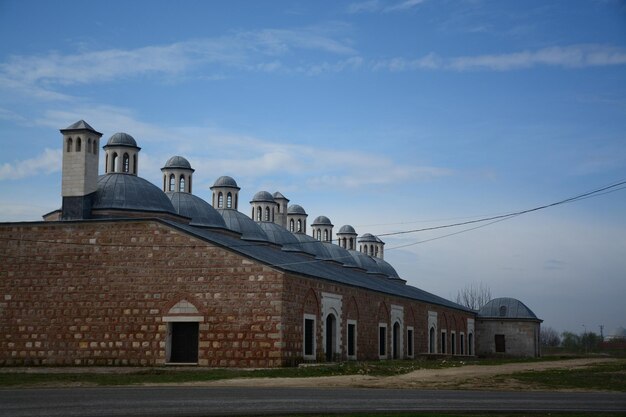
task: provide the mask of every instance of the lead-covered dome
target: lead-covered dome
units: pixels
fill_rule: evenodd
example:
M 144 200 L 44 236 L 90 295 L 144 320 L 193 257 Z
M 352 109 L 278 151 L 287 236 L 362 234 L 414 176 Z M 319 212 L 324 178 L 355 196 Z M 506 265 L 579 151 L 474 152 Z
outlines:
M 376 274 L 386 275 L 381 269 L 378 264 L 373 258 L 362 253 L 357 251 L 352 250 L 348 250 L 348 251 L 355 261 L 358 266 L 359 267 L 365 270 L 369 273 Z
M 293 204 L 289 206 L 287 212 L 289 214 L 298 214 L 305 215 L 307 214 L 303 207 L 297 204 Z
M 357 234 L 353 226 L 349 225 L 344 225 L 339 229 L 338 234 L 352 234 L 356 235 Z
M 134 138 L 130 135 L 123 132 L 119 132 L 112 135 L 107 142 L 106 146 L 120 146 L 137 147 L 137 144 Z
M 329 218 L 325 216 L 321 215 L 321 216 L 316 217 L 311 225 L 313 226 L 318 225 L 331 225 L 332 227 L 332 224 Z
M 334 259 L 324 244 L 320 241 L 310 236 L 303 233 L 291 233 L 300 243 L 299 244 L 301 251 L 312 255 L 321 260 L 331 260 Z
M 138 176 L 119 173 L 109 173 L 111 174 L 101 175 L 98 179 L 98 184 L 92 206 L 93 210 L 122 210 L 156 212 L 177 214 L 170 200 L 162 190 L 148 181 Z
M 393 266 L 389 263 L 384 260 L 377 257 L 370 257 L 370 259 L 374 260 L 378 265 L 382 273 L 393 279 L 401 279 Z
M 258 191 L 253 197 L 250 203 L 255 202 L 269 202 L 273 203 L 275 202 L 274 198 L 271 193 L 270 193 L 266 191 Z
M 163 169 L 172 168 L 187 169 L 192 170 L 192 168 L 188 160 L 185 158 L 181 156 L 172 156 L 172 157 L 168 159 L 163 168 Z
M 497 298 L 490 301 L 479 309 L 478 316 L 481 317 L 508 319 L 531 319 L 538 320 L 537 316 L 522 302 L 513 298 Z
M 355 260 L 349 251 L 337 245 L 333 244 L 329 242 L 321 242 L 326 248 L 331 255 L 333 260 L 337 262 L 341 263 L 345 266 L 350 267 L 359 267 L 359 264 Z
M 167 192 L 166 194 L 169 198 L 174 208 L 179 215 L 190 218 L 190 225 L 195 226 L 221 228 L 226 229 L 227 227 L 223 218 L 212 206 L 202 199 L 192 194 L 184 192 Z
M 301 252 L 299 242 L 297 238 L 285 228 L 277 224 L 270 222 L 262 222 L 258 224 L 265 233 L 269 241 L 281 246 L 283 250 L 292 252 Z
M 220 176 L 215 182 L 212 188 L 217 187 L 228 187 L 233 188 L 240 189 L 237 184 L 235 180 L 232 177 L 228 176 Z
M 216 209 L 217 211 L 222 217 L 228 229 L 241 234 L 242 239 L 256 241 L 269 242 L 267 235 L 259 225 L 251 219 L 239 211 L 232 209 Z
M 358 239 L 359 242 L 365 242 L 382 243 L 382 241 L 377 237 L 369 233 L 366 233 L 361 236 Z

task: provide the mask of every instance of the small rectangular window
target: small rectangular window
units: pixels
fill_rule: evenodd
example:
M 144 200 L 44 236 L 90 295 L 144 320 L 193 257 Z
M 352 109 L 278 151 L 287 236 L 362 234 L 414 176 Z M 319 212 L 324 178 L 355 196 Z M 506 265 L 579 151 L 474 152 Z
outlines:
M 315 359 L 315 320 L 314 316 L 305 315 L 304 322 L 304 340 L 303 353 L 305 359 Z
M 386 357 L 387 353 L 386 352 L 386 332 L 387 328 L 386 325 L 379 325 L 379 356 L 382 358 Z
M 413 329 L 408 327 L 407 332 L 407 355 L 408 357 L 412 357 L 414 356 L 413 339 Z
M 348 323 L 347 328 L 347 354 L 349 358 L 354 358 L 356 355 L 356 323 Z
M 500 334 L 496 334 L 495 337 L 495 351 L 498 353 L 505 353 L 505 335 Z

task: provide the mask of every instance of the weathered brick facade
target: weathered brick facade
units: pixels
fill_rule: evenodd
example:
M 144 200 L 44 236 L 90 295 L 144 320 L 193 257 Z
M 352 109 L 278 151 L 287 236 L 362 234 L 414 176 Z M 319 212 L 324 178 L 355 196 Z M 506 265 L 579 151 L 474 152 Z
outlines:
M 391 310 L 402 312 L 402 343 L 400 357 L 407 356 L 407 327 L 413 327 L 415 354 L 428 352 L 428 311 L 437 313 L 439 329 L 446 329 L 449 347 L 451 331 L 468 334 L 467 321 L 475 316 L 471 313 L 311 277 L 288 273 L 249 258 L 234 250 L 218 246 L 154 219 L 127 219 L 60 222 L 0 224 L 0 252 L 3 261 L 0 268 L 0 365 L 158 365 L 167 363 L 171 323 L 190 320 L 198 323 L 198 364 L 204 366 L 235 367 L 269 367 L 300 363 L 303 353 L 303 314 L 316 316 L 315 340 L 318 359 L 323 360 L 324 321 L 322 299 L 330 294 L 340 297 L 341 315 L 337 319 L 337 335 L 341 341 L 338 356 L 345 359 L 347 319 L 356 321 L 357 359 L 379 359 L 379 323 L 387 323 L 386 353 L 391 358 L 393 339 Z M 175 308 L 182 300 L 191 304 L 189 311 Z

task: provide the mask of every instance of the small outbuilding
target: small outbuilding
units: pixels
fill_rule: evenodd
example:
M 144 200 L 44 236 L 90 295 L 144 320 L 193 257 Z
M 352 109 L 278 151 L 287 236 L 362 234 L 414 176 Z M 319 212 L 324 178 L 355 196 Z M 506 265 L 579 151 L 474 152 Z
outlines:
M 540 326 L 542 321 L 522 302 L 513 298 L 497 298 L 490 301 L 479 310 L 476 319 L 476 354 L 480 356 L 503 355 L 509 356 L 536 357 L 541 356 L 540 343 Z

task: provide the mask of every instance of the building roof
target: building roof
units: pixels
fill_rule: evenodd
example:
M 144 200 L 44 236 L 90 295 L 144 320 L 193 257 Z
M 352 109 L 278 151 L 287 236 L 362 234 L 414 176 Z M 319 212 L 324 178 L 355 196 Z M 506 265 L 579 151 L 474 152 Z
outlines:
M 268 237 L 261 227 L 251 219 L 237 210 L 231 209 L 216 209 L 217 211 L 223 218 L 227 228 L 232 231 L 239 233 L 242 239 L 254 241 L 269 242 Z
M 119 146 L 132 147 L 137 148 L 137 144 L 134 138 L 130 135 L 123 132 L 119 132 L 112 135 L 107 142 L 106 146 Z
M 216 187 L 223 187 L 240 189 L 237 184 L 235 180 L 232 177 L 228 176 L 221 176 L 216 180 L 214 184 L 211 188 L 212 189 Z
M 315 256 L 317 259 L 326 260 L 332 260 L 333 258 L 331 254 L 326 247 L 322 242 L 304 233 L 293 233 L 300 243 L 300 247 L 301 251 Z
M 273 196 L 275 200 L 279 199 L 283 199 L 287 201 L 288 202 L 289 200 L 283 194 L 278 191 L 276 191 L 273 195 Z
M 480 318 L 517 319 L 530 319 L 539 320 L 537 317 L 525 304 L 518 300 L 513 298 L 497 298 L 492 300 L 479 309 L 478 314 Z
M 363 253 L 353 250 L 347 250 L 352 256 L 359 267 L 365 270 L 369 273 L 375 274 L 386 275 L 382 270 L 376 261 L 371 257 Z
M 268 202 L 275 203 L 274 196 L 273 198 L 272 194 L 266 191 L 258 191 L 253 197 L 251 201 L 251 203 L 256 202 Z
M 353 226 L 349 225 L 343 225 L 339 230 L 337 234 L 348 234 L 355 235 L 357 234 Z
M 101 133 L 97 131 L 91 126 L 82 119 L 72 124 L 64 129 L 61 129 L 61 132 L 76 130 L 88 130 L 96 133 L 102 136 L 102 133 Z
M 377 257 L 372 257 L 373 260 L 378 264 L 380 269 L 383 273 L 391 278 L 401 279 L 393 266 L 389 263 L 384 260 Z
M 235 237 L 209 229 L 196 227 L 167 220 L 159 220 L 211 243 L 224 247 L 277 269 L 287 272 L 320 279 L 388 294 L 447 307 L 467 312 L 474 312 L 451 301 L 409 285 L 398 285 L 397 280 L 387 279 L 353 268 L 346 268 L 333 262 L 317 261 L 311 261 L 310 257 L 302 253 L 284 251 L 277 247 L 250 242 L 243 244 L 241 240 Z M 355 261 L 348 251 L 336 245 L 325 242 L 319 242 L 328 247 L 339 248 L 338 254 L 345 254 L 350 260 Z
M 181 156 L 173 156 L 167 160 L 163 168 L 161 169 L 175 168 L 182 169 L 186 169 L 194 171 L 191 166 L 188 160 L 185 158 Z
M 289 214 L 294 214 L 307 215 L 307 214 L 304 209 L 300 205 L 294 204 L 290 205 L 289 206 L 287 212 Z
M 162 190 L 150 182 L 138 176 L 122 173 L 111 173 L 99 176 L 98 181 L 97 188 L 91 209 L 98 210 L 106 209 L 156 212 L 160 212 L 177 214 L 170 200 Z
M 283 251 L 291 251 L 302 252 L 299 240 L 285 228 L 277 224 L 270 222 L 261 222 L 257 223 L 267 236 L 268 240 L 271 242 L 282 246 Z
M 311 225 L 313 226 L 318 225 L 326 225 L 333 226 L 329 218 L 325 216 L 321 215 L 317 217 L 316 217 L 312 223 Z
M 211 205 L 201 198 L 189 193 L 183 192 L 168 192 L 165 194 L 169 197 L 174 208 L 179 215 L 190 218 L 191 220 L 190 224 L 195 226 L 220 228 L 227 229 L 226 225 L 223 218 Z

